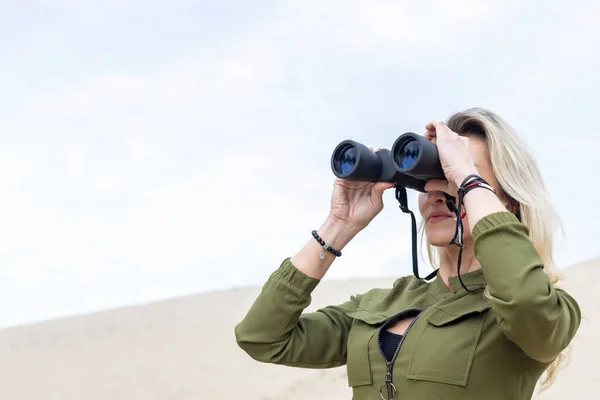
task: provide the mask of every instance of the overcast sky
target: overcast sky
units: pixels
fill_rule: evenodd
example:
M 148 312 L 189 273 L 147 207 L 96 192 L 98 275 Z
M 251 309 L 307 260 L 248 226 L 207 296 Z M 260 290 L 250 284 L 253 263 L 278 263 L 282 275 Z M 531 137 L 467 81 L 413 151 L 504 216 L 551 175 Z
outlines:
M 600 27 L 597 23 L 600 7 L 597 1 L 361 1 L 339 0 L 223 1 L 106 0 L 102 2 L 66 0 L 25 1 L 3 0 L 0 18 L 0 179 L 2 186 L 0 201 L 0 326 L 9 326 L 230 287 L 261 284 L 285 257 L 295 254 L 327 216 L 332 178 L 328 160 L 336 143 L 349 138 L 377 147 L 390 147 L 399 134 L 410 131 L 422 133 L 426 123 L 467 107 L 484 106 L 506 118 L 524 137 L 537 156 L 545 180 L 564 223 L 566 235 L 555 252 L 560 265 L 567 266 L 600 255 L 597 239 L 600 132 L 597 124 L 600 83 Z M 325 279 L 410 275 L 410 217 L 400 212 L 390 190 L 385 197 L 386 208 L 375 221 L 350 244 Z M 411 207 L 418 210 L 413 192 Z

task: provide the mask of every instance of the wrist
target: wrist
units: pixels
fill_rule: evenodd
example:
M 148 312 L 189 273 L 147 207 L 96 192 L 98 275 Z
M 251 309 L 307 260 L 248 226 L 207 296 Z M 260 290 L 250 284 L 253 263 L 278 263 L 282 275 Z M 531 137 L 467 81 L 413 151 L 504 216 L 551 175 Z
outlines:
M 467 177 L 471 175 L 475 175 L 480 176 L 479 172 L 475 169 L 470 169 L 472 170 L 466 170 L 458 174 L 454 177 L 453 181 L 455 184 L 459 189 Z
M 329 216 L 321 226 L 317 230 L 318 235 L 329 245 L 336 250 L 342 250 L 356 235 L 360 230 L 360 229 L 347 222 L 333 216 Z

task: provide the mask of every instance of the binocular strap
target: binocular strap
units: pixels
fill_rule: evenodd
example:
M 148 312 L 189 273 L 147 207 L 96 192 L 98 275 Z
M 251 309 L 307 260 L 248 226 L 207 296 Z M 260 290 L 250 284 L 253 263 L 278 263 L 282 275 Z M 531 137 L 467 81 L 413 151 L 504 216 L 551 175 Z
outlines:
M 419 277 L 417 250 L 417 232 L 416 219 L 413 212 L 408 208 L 408 204 L 407 191 L 405 187 L 401 185 L 397 185 L 396 188 L 395 196 L 399 204 L 400 209 L 404 213 L 410 214 L 412 223 L 412 253 L 413 269 L 413 273 L 417 279 L 422 279 L 429 280 L 433 278 L 437 274 L 438 270 L 437 269 L 424 278 Z M 451 201 L 454 201 L 453 197 Z
M 485 288 L 485 286 L 480 286 L 474 291 L 469 289 L 463 282 L 460 274 L 460 270 L 462 258 L 462 252 L 465 248 L 462 239 L 463 230 L 462 219 L 459 211 L 462 207 L 463 199 L 465 192 L 477 187 L 482 187 L 494 191 L 482 178 L 476 175 L 472 175 L 466 178 L 465 182 L 471 178 L 475 177 L 475 184 L 468 186 L 466 191 L 464 182 L 459 191 L 458 206 L 456 203 L 456 199 L 451 195 L 444 193 L 446 200 L 446 204 L 449 210 L 456 215 L 457 226 L 455 235 L 449 243 L 459 247 L 458 265 L 457 267 L 458 277 L 462 286 L 469 292 L 473 293 L 481 289 Z M 413 212 L 408 207 L 407 189 L 401 185 L 396 185 L 396 192 L 395 196 L 400 205 L 400 209 L 405 213 L 410 214 L 412 222 L 412 247 L 413 273 L 417 279 L 431 280 L 438 272 L 439 268 L 435 270 L 424 278 L 419 277 L 417 250 L 417 233 L 416 220 Z

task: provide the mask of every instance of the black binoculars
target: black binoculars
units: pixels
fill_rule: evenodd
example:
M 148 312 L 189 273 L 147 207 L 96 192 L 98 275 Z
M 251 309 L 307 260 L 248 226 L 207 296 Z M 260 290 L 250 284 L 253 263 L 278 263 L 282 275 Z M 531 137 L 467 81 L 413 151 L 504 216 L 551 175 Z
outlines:
M 424 192 L 424 187 L 427 181 L 433 179 L 446 179 L 440 163 L 437 147 L 423 136 L 411 132 L 407 132 L 398 137 L 390 150 L 384 149 L 374 152 L 364 145 L 352 140 L 346 140 L 338 144 L 334 150 L 331 159 L 331 167 L 335 176 L 342 179 L 353 181 L 382 182 L 388 182 L 408 188 Z

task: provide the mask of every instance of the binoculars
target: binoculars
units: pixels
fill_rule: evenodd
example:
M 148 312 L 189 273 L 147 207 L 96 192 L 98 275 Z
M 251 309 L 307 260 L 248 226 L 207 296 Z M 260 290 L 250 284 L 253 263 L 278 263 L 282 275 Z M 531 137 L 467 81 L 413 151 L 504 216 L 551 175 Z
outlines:
M 390 150 L 384 149 L 374 152 L 364 145 L 352 140 L 345 140 L 338 144 L 334 150 L 331 159 L 331 167 L 335 176 L 342 179 L 353 181 L 382 182 L 388 182 L 425 193 L 424 187 L 427 181 L 433 179 L 446 179 L 440 163 L 437 147 L 423 136 L 411 132 L 407 132 L 398 137 Z

